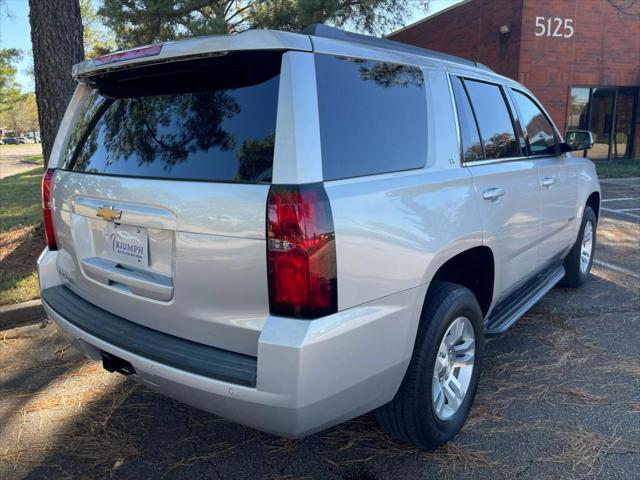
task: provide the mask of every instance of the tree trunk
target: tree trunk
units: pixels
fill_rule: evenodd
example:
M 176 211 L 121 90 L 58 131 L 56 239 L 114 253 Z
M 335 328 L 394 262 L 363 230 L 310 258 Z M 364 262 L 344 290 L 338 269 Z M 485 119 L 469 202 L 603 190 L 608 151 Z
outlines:
M 83 29 L 80 12 L 79 0 L 29 0 L 29 16 L 34 62 L 35 88 L 45 165 L 48 161 L 57 131 L 76 84 L 71 75 L 71 67 L 84 59 L 83 42 Z

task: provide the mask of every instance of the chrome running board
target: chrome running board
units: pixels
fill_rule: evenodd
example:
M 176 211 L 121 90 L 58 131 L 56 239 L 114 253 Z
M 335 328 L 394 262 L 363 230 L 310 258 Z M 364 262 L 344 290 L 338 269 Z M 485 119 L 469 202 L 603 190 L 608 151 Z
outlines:
M 485 334 L 489 335 L 493 335 L 501 333 L 505 331 L 512 325 L 532 307 L 565 276 L 565 270 L 563 264 L 554 264 L 546 268 L 525 283 L 499 302 L 492 310 L 485 322 Z

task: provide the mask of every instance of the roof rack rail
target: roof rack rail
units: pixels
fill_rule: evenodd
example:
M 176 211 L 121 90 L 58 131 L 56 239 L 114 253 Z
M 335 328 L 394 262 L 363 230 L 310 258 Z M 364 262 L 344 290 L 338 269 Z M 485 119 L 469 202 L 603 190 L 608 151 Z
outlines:
M 380 38 L 367 35 L 350 32 L 334 27 L 319 23 L 315 23 L 308 26 L 300 32 L 302 34 L 351 42 L 382 48 L 404 52 L 426 57 L 443 60 L 454 63 L 483 69 L 492 72 L 494 71 L 483 64 L 452 55 L 403 43 L 384 38 Z

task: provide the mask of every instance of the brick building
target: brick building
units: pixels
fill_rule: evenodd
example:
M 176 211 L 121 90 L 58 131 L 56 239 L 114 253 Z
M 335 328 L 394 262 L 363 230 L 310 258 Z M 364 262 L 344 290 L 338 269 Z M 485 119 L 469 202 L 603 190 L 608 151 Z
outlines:
M 640 0 L 466 0 L 389 35 L 390 39 L 449 53 L 480 62 L 500 73 L 524 84 L 539 97 L 562 132 L 570 129 L 587 129 L 593 132 L 596 142 L 588 157 L 595 159 L 618 158 L 640 158 Z

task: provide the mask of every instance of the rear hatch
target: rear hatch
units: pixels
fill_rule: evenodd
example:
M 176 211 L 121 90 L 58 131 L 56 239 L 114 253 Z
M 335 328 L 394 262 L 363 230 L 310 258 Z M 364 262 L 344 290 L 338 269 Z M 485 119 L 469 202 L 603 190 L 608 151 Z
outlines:
M 86 300 L 114 314 L 156 330 L 223 349 L 256 356 L 259 334 L 269 309 L 265 233 L 265 216 L 273 163 L 281 52 L 244 52 L 217 57 L 120 70 L 85 79 L 92 90 L 80 111 L 54 178 L 53 201 L 57 207 L 54 219 L 58 246 L 58 272 L 67 286 Z

